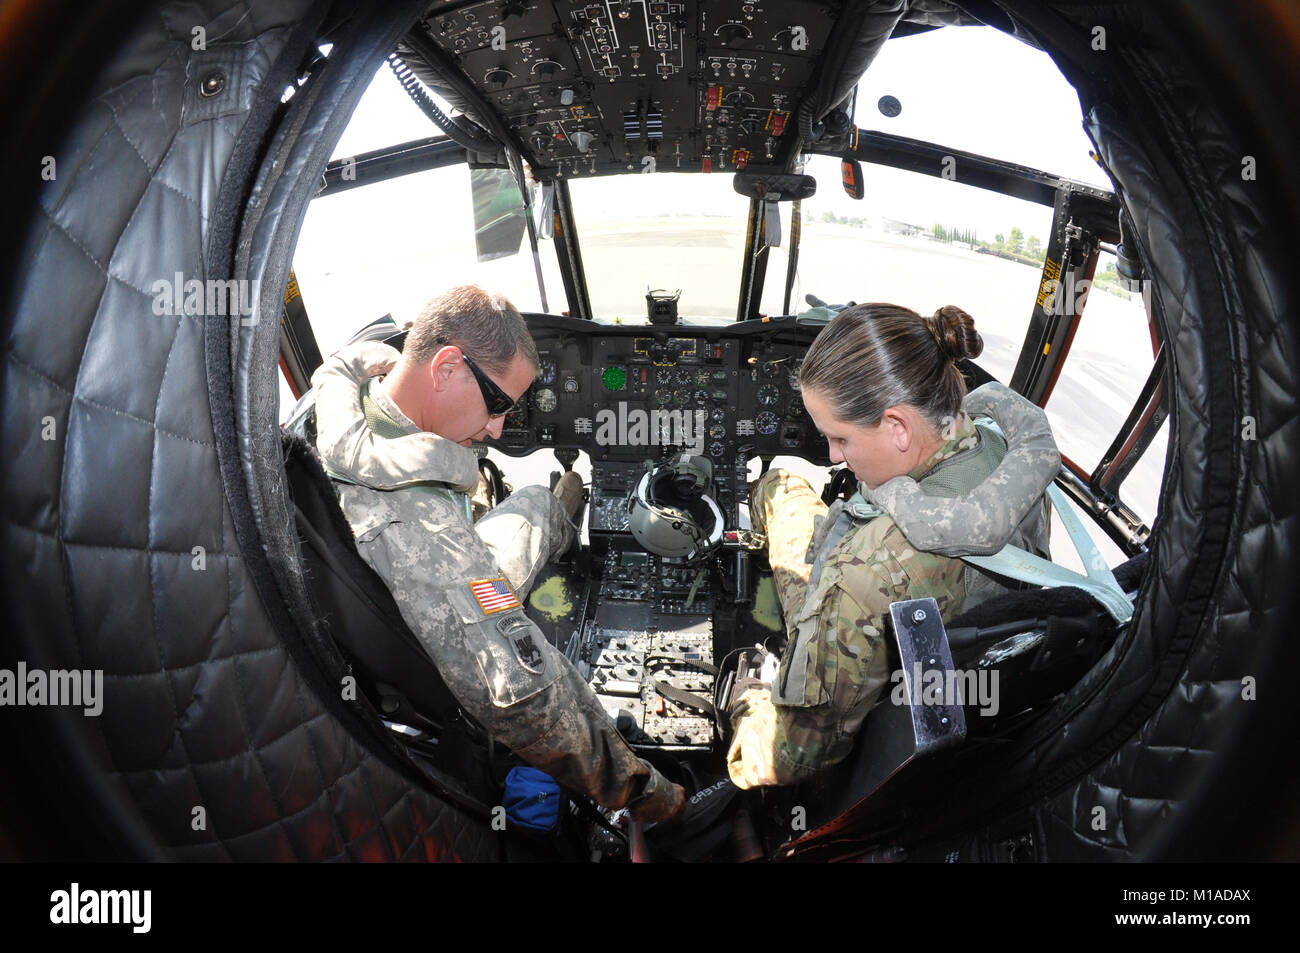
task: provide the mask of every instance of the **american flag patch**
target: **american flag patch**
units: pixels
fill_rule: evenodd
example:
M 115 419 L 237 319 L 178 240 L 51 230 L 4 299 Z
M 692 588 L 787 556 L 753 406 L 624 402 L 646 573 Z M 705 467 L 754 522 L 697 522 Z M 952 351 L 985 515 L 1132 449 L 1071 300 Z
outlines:
M 520 603 L 504 578 L 470 582 L 469 587 L 477 602 L 486 614 L 491 614 L 513 608 L 520 607 Z

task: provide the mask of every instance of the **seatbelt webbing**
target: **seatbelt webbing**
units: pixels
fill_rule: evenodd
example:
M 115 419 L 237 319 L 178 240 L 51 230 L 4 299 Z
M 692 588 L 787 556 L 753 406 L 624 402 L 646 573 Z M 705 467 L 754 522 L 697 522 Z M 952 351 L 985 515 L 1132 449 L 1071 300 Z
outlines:
M 1087 572 L 1086 576 L 1055 564 L 1011 544 L 991 556 L 962 556 L 964 560 L 975 566 L 1007 577 L 1045 586 L 1071 586 L 1083 589 L 1093 595 L 1120 624 L 1128 622 L 1133 616 L 1133 606 L 1110 570 L 1103 555 L 1099 551 L 1060 489 L 1054 485 L 1047 487 L 1047 497 L 1056 509 Z
M 660 680 L 655 680 L 653 684 L 656 691 L 663 696 L 681 705 L 708 715 L 712 719 L 717 722 L 717 712 L 712 702 L 696 694 L 682 690 Z

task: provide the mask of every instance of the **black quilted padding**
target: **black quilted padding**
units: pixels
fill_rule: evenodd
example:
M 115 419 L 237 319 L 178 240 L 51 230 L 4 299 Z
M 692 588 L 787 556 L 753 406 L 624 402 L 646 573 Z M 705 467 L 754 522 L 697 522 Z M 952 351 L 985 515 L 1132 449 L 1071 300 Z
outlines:
M 154 314 L 154 281 L 205 277 L 204 262 L 218 194 L 244 124 L 259 97 L 281 96 L 265 82 L 282 55 L 300 62 L 308 37 L 294 34 L 313 6 L 304 0 L 250 3 L 213 1 L 170 4 L 142 21 L 138 33 L 99 78 L 71 137 L 57 155 L 59 174 L 41 196 L 39 217 L 28 239 L 21 296 L 8 326 L 4 387 L 5 583 L 17 630 L 9 634 L 9 651 L 32 667 L 104 669 L 104 712 L 97 718 L 59 707 L 22 713 L 51 740 L 39 767 L 59 774 L 83 820 L 95 826 L 119 856 L 214 860 L 386 860 L 497 859 L 501 845 L 484 824 L 410 781 L 324 707 L 272 626 L 236 536 L 216 454 L 205 363 L 203 317 Z M 221 96 L 199 97 L 198 80 L 218 68 L 229 80 Z M 207 50 L 191 49 L 191 29 L 206 28 Z M 207 814 L 203 830 L 191 822 L 200 806 Z M 57 439 L 40 439 L 51 417 Z
M 1296 329 L 1283 323 L 1289 278 L 1260 222 L 1260 192 L 1240 175 L 1247 143 L 1236 140 L 1184 69 L 1186 57 L 1147 49 L 1129 62 L 1162 121 L 1165 169 L 1151 164 L 1117 115 L 1099 121 L 1094 132 L 1147 248 L 1175 354 L 1174 394 L 1177 441 L 1161 504 L 1161 523 L 1154 548 L 1156 570 L 1137 638 L 1145 636 L 1147 650 L 1126 656 L 1113 678 L 1122 685 L 1159 687 L 1164 694 L 1135 707 L 1147 719 L 1091 769 L 1086 780 L 1057 794 L 1041 808 L 1048 855 L 1063 840 L 1093 848 L 1100 855 L 1198 857 L 1233 851 L 1222 837 L 1235 826 L 1227 811 L 1250 810 L 1240 802 L 1271 759 L 1285 755 L 1271 747 L 1280 737 L 1268 724 L 1279 716 L 1262 697 L 1279 704 L 1288 676 L 1276 662 L 1289 633 L 1287 606 L 1294 598 L 1296 546 L 1300 533 L 1295 492 L 1285 492 L 1296 471 Z M 1096 831 L 1092 806 L 1109 798 L 1107 826 Z M 1255 439 L 1242 439 L 1244 417 L 1255 420 Z M 1242 681 L 1249 677 L 1257 682 L 1252 700 Z M 1203 239 L 1192 225 L 1197 220 L 1207 223 Z M 1170 669 L 1183 669 L 1167 689 Z
M 1132 626 L 1086 677 L 1024 734 L 1016 749 L 974 780 L 966 777 L 948 801 L 955 815 L 1008 819 L 1028 807 L 1021 821 L 1040 859 L 1109 860 L 1251 856 L 1269 850 L 1270 844 L 1236 840 L 1236 831 L 1250 830 L 1255 803 L 1277 804 L 1275 764 L 1288 765 L 1295 745 L 1287 728 L 1295 660 L 1293 614 L 1300 525 L 1297 520 L 1297 343 L 1287 242 L 1264 226 L 1267 194 L 1242 176 L 1242 158 L 1260 142 L 1236 139 L 1185 52 L 1168 48 L 1179 37 L 1153 8 L 1120 5 L 1075 7 L 1057 5 L 1052 38 L 1088 36 L 1094 24 L 1105 23 L 1119 65 L 1106 88 L 1065 67 L 1084 92 L 1086 126 L 1130 213 L 1172 353 L 1170 461 L 1152 542 L 1152 568 L 1142 585 Z M 1246 417 L 1254 419 L 1255 439 L 1242 439 Z M 1046 41 L 1060 65 L 1070 60 Z

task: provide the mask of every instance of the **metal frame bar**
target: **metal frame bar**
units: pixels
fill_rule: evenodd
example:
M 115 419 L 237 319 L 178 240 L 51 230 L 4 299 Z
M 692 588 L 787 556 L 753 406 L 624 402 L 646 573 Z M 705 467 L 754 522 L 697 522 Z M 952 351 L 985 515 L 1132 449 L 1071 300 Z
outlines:
M 554 232 L 554 243 L 569 308 L 572 316 L 588 320 L 594 320 L 590 300 L 576 227 L 572 212 L 572 203 L 567 180 L 557 177 L 554 181 L 555 190 L 553 216 Z
M 1089 475 L 1078 465 L 1062 454 L 1062 471 L 1055 481 L 1107 534 L 1127 555 L 1133 556 L 1145 551 L 1150 529 L 1136 513 L 1116 498 L 1098 497 L 1089 485 Z
M 1065 188 L 1109 203 L 1112 209 L 1112 223 L 1116 222 L 1119 210 L 1118 200 L 1111 192 L 1030 167 L 991 158 L 930 142 L 858 128 L 855 148 L 818 149 L 815 144 L 805 150 L 812 154 L 830 155 L 839 158 L 856 158 L 862 161 L 950 180 L 1044 205 L 1055 205 L 1057 191 Z M 1117 225 L 1113 225 L 1112 242 L 1118 240 Z
M 323 185 L 314 198 L 319 198 L 393 178 L 467 162 L 468 157 L 463 147 L 446 137 L 430 137 L 331 161 L 327 166 L 322 179 Z
M 756 319 L 763 289 L 768 258 L 768 246 L 764 244 L 765 214 L 764 209 L 765 203 L 756 198 L 751 198 L 746 243 L 743 255 L 741 284 L 736 321 Z
M 1117 499 L 1119 488 L 1137 462 L 1146 451 L 1169 413 L 1165 393 L 1165 376 L 1166 364 L 1165 351 L 1162 345 L 1157 355 L 1154 365 L 1131 411 L 1108 449 L 1089 478 L 1089 486 L 1095 493 Z
M 1040 406 L 1045 405 L 1058 379 L 1086 304 L 1086 295 L 1075 295 L 1075 289 L 1092 280 L 1099 252 L 1099 241 L 1107 239 L 1119 229 L 1109 201 L 1098 200 L 1095 189 L 1077 190 L 1068 182 L 1057 190 L 1054 205 L 1053 226 L 1045 256 L 1039 291 L 1034 304 L 1024 342 L 1009 386 Z
M 787 270 L 783 302 L 783 314 L 791 313 L 791 297 L 798 266 L 799 248 L 801 236 L 801 200 L 797 199 L 792 203 Z

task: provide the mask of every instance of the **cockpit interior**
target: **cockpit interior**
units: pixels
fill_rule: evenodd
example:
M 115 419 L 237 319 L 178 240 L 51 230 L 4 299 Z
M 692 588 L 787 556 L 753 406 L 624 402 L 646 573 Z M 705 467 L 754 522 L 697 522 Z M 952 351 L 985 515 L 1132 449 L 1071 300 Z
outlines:
M 1294 21 L 1281 4 L 1035 0 L 163 0 L 130 3 L 12 0 L 0 22 L 4 156 L 22 158 L 4 305 L 4 624 L 0 626 L 0 740 L 0 857 L 219 860 L 1150 860 L 1296 856 L 1296 770 L 1288 711 L 1300 528 L 1293 501 L 1300 358 L 1292 246 L 1300 199 L 1287 117 L 1298 115 Z M 997 381 L 1044 411 L 1061 452 L 1051 550 L 1059 585 L 1023 584 L 943 620 L 930 606 L 895 602 L 883 639 L 908 692 L 870 712 L 849 756 L 814 781 L 738 792 L 723 782 L 731 690 L 762 674 L 754 647 L 779 654 L 787 634 L 749 487 L 773 467 L 803 474 L 829 505 L 858 492 L 805 407 L 800 362 L 844 307 L 876 300 L 928 312 L 952 303 L 973 315 L 985 348 L 957 366 L 971 389 Z M 474 452 L 489 506 L 532 484 L 584 483 L 575 540 L 519 598 L 536 629 L 577 671 L 630 747 L 691 795 L 687 822 L 647 829 L 576 795 L 565 800 L 558 834 L 498 824 L 504 776 L 518 761 L 465 713 L 357 545 L 315 447 L 313 375 L 344 345 L 366 339 L 400 348 L 425 301 L 464 283 L 507 296 L 523 316 L 541 358 L 538 376 Z M 9 701 L 18 671 L 99 673 L 103 709 Z M 954 671 L 998 676 L 999 698 L 913 704 L 915 685 Z M 1109 603 L 1082 586 L 1094 572 L 1112 579 Z
M 381 181 L 462 162 L 473 168 L 475 237 L 479 258 L 554 250 L 565 297 L 559 309 L 525 314 L 541 358 L 538 378 L 481 451 L 480 465 L 497 499 L 509 492 L 508 460 L 550 450 L 556 477 L 582 459 L 589 472 L 587 517 L 581 542 L 541 577 L 525 602 L 528 615 L 579 670 L 635 749 L 675 776 L 716 776 L 725 729 L 718 712 L 745 646 L 783 647 L 786 631 L 761 542 L 755 542 L 748 513 L 749 482 L 781 456 L 827 468 L 828 448 L 800 400 L 799 369 L 806 348 L 839 306 L 794 297 L 804 201 L 826 188 L 862 199 L 862 162 L 923 173 L 1051 208 L 1039 295 L 1014 304 L 1031 314 L 1009 385 L 1041 405 L 1051 395 L 1087 300 L 1056 293 L 1057 283 L 1091 280 L 1103 252 L 1115 257 L 1130 288 L 1140 288 L 1141 264 L 1124 246 L 1119 202 L 1109 190 L 1023 166 L 855 126 L 856 80 L 887 37 L 930 28 L 865 17 L 850 3 L 828 18 L 820 4 L 607 2 L 434 2 L 398 44 L 386 66 L 440 135 L 329 161 L 315 202 Z M 815 805 L 813 835 L 765 828 L 763 855 L 821 853 L 848 816 L 883 830 L 901 822 L 900 806 L 938 770 L 1004 743 L 1074 683 L 1112 645 L 1118 626 L 1086 598 L 1010 595 L 938 634 L 928 665 L 999 666 L 1009 704 L 994 720 L 949 713 L 937 731 L 918 707 L 914 718 L 874 717 L 856 756 L 809 792 L 770 792 L 766 801 L 796 798 Z M 695 318 L 676 292 L 647 290 L 643 315 L 614 317 L 592 305 L 570 182 L 616 175 L 665 176 L 673 171 L 709 176 L 749 201 L 738 300 L 731 318 Z M 1068 459 L 1057 482 L 1123 554 L 1118 574 L 1132 594 L 1142 581 L 1149 527 L 1118 493 L 1123 478 L 1152 442 L 1166 416 L 1158 335 L 1148 310 L 1153 359 L 1149 379 L 1107 454 L 1090 473 Z M 298 402 L 285 428 L 312 438 L 310 374 L 320 362 L 305 295 L 298 293 L 284 311 L 280 366 Z M 438 725 L 388 673 L 374 669 L 364 682 L 415 750 L 437 751 Z M 848 498 L 857 488 L 850 471 L 824 471 L 823 499 Z M 684 458 L 704 466 L 702 485 L 674 493 L 674 462 Z M 402 346 L 405 330 L 389 317 L 354 335 Z M 838 159 L 837 180 L 820 181 L 799 171 L 812 154 Z M 340 632 L 336 636 L 364 673 L 368 638 Z M 905 658 L 936 633 L 908 628 L 896 634 Z M 996 378 L 972 360 L 962 368 L 972 388 Z M 777 284 L 781 313 L 760 309 L 768 280 Z M 665 514 L 681 534 L 638 529 Z M 770 251 L 778 246 L 789 267 L 768 269 Z M 539 297 L 548 299 L 539 262 Z

